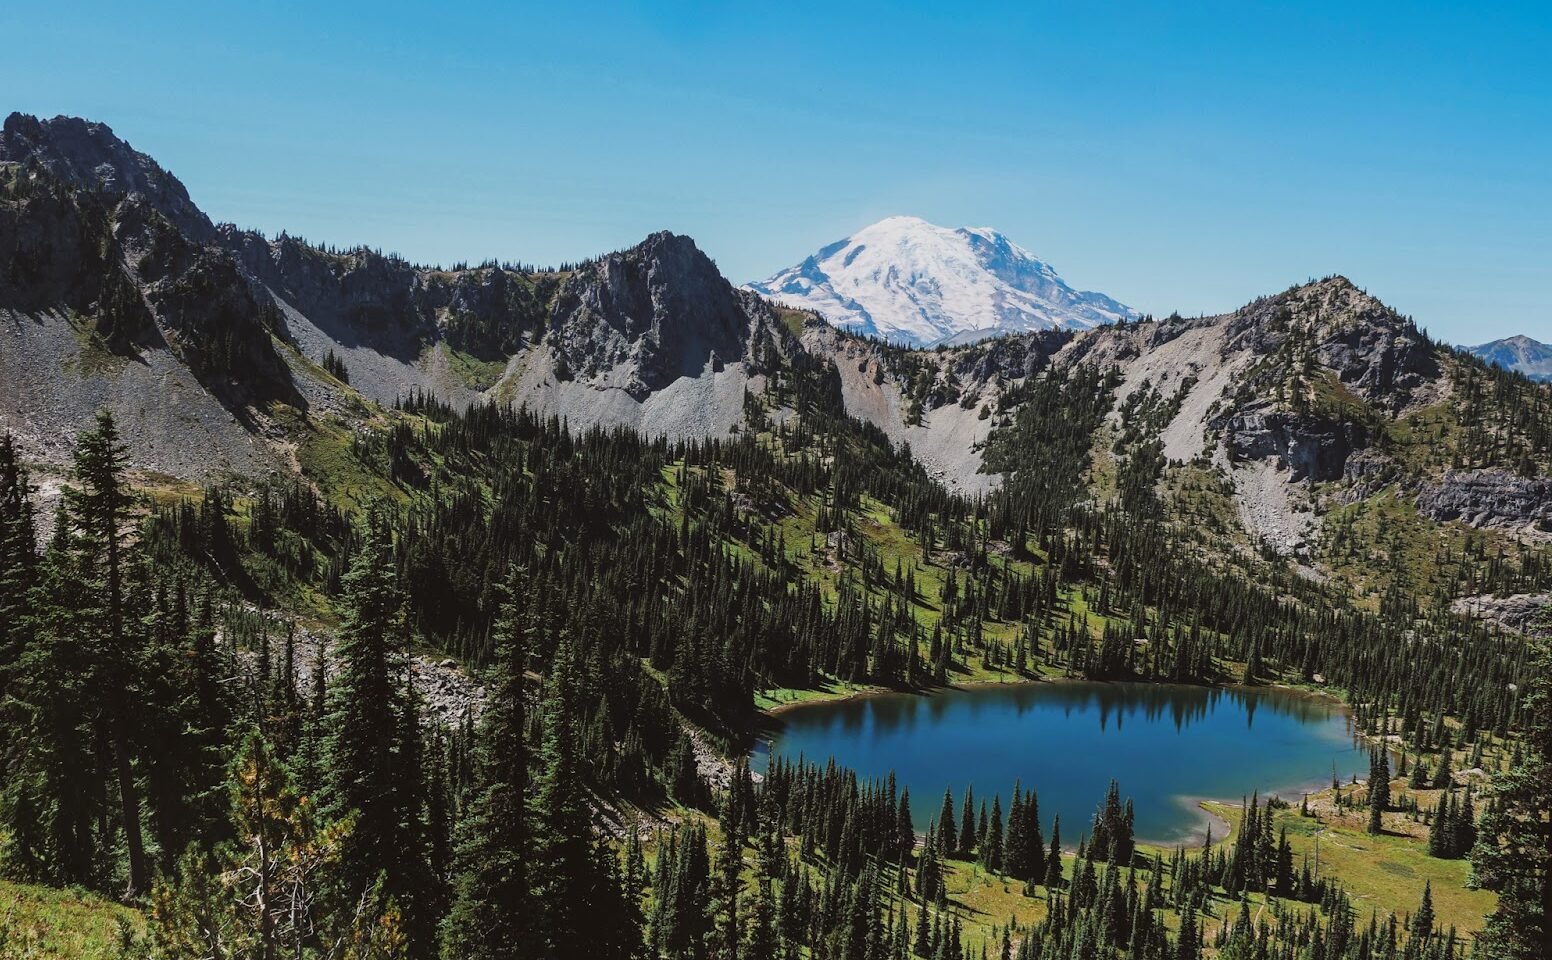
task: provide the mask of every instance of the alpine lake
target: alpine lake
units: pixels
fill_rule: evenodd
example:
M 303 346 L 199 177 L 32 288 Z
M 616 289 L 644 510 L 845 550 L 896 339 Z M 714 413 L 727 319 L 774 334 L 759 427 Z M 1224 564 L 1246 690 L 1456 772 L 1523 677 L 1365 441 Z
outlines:
M 1369 749 L 1355 741 L 1346 707 L 1326 697 L 1276 688 L 1059 681 L 948 689 L 924 695 L 887 693 L 801 706 L 778 713 L 750 764 L 758 772 L 772 756 L 823 764 L 831 758 L 867 779 L 895 775 L 898 786 L 909 789 L 915 827 L 922 831 L 939 811 L 945 788 L 952 791 L 957 811 L 967 785 L 973 787 L 977 805 L 999 795 L 1006 811 L 1015 782 L 1037 793 L 1043 832 L 1048 837 L 1053 816 L 1060 815 L 1063 843 L 1071 847 L 1085 832 L 1113 777 L 1135 805 L 1135 834 L 1141 840 L 1163 844 L 1200 842 L 1209 829 L 1220 838 L 1224 827 L 1212 824 L 1198 804 L 1201 799 L 1233 800 L 1274 793 L 1297 804 L 1300 794 L 1368 775 Z

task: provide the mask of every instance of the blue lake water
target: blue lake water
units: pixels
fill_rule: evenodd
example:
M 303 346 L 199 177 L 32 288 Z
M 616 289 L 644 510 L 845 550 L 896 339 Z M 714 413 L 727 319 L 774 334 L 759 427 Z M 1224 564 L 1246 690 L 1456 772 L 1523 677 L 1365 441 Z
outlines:
M 1072 845 L 1085 831 L 1112 778 L 1119 780 L 1122 796 L 1134 799 L 1138 838 L 1175 843 L 1199 838 L 1207 823 L 1195 798 L 1238 800 L 1256 791 L 1297 799 L 1301 790 L 1328 787 L 1334 774 L 1344 783 L 1368 772 L 1368 752 L 1353 741 L 1347 709 L 1332 700 L 1283 690 L 1130 683 L 1059 682 L 949 690 L 926 695 L 891 694 L 799 708 L 780 715 L 779 727 L 758 750 L 822 763 L 830 757 L 870 778 L 894 772 L 900 785 L 910 789 L 913 815 L 919 830 L 938 812 L 945 787 L 953 789 L 956 807 L 968 782 L 979 799 L 1001 794 L 1005 810 L 1016 779 L 1037 792 L 1046 837 L 1053 816 L 1060 813 L 1064 845 Z

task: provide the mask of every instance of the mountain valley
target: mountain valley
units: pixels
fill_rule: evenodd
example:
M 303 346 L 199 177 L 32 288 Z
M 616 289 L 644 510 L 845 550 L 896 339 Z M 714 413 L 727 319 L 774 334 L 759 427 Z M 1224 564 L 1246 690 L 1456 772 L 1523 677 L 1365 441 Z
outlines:
M 1522 754 L 1521 691 L 1545 672 L 1533 645 L 1552 616 L 1552 391 L 1530 350 L 1452 349 L 1341 275 L 1295 285 L 1215 317 L 1145 316 L 1100 294 L 1078 292 L 1002 235 L 894 217 L 748 289 L 730 283 L 691 238 L 665 232 L 580 263 L 425 266 L 368 248 L 340 249 L 212 221 L 171 174 L 98 122 L 11 114 L 0 131 L 0 484 L 0 609 L 30 634 L 0 632 L 1 680 L 39 662 L 54 670 L 14 699 L 54 697 L 21 739 L 79 743 L 92 797 L 145 795 L 145 824 L 96 800 L 75 831 L 50 799 L 62 767 L 21 761 L 15 780 L 44 813 L 6 796 L 9 877 L 166 904 L 198 892 L 171 884 L 186 846 L 227 830 L 211 801 L 230 762 L 264 766 L 264 747 L 221 740 L 251 716 L 275 735 L 275 762 L 334 814 L 375 803 L 354 782 L 400 791 L 372 847 L 339 841 L 409 945 L 404 956 L 454 955 L 461 831 L 534 817 L 547 869 L 635 895 L 598 894 L 597 944 L 691 924 L 758 915 L 789 890 L 782 956 L 822 956 L 829 940 L 936 937 L 938 955 L 1069 942 L 1138 878 L 1160 900 L 1128 908 L 1145 958 L 1197 937 L 1220 957 L 1254 910 L 1278 914 L 1273 957 L 1330 937 L 1334 957 L 1417 904 L 1377 867 L 1349 864 L 1334 879 L 1293 865 L 1327 829 L 1345 844 L 1369 843 L 1426 882 L 1463 937 L 1479 929 L 1497 894 L 1467 887 L 1466 842 L 1430 836 Z M 1107 806 L 1046 859 L 988 860 L 989 835 L 946 842 L 943 816 L 921 833 L 896 786 L 804 762 L 751 771 L 747 749 L 783 708 L 867 693 L 1052 680 L 1266 686 L 1345 700 L 1357 736 L 1385 793 L 1347 782 L 1232 810 L 1233 846 L 1144 850 Z M 79 628 L 108 650 L 109 622 L 141 652 L 126 676 L 48 658 Z M 124 596 L 33 618 L 16 597 L 106 598 L 107 544 L 126 549 Z M 670 891 L 665 870 L 691 850 L 716 851 L 718 876 Z M 964 288 L 921 294 L 922 249 L 960 273 Z M 241 851 L 225 841 L 195 853 L 231 872 Z M 161 759 L 152 745 L 174 728 L 192 752 Z M 109 712 L 76 714 L 62 675 Z M 345 722 L 377 738 L 356 754 L 339 745 Z M 121 744 L 103 716 L 150 724 Z M 512 783 L 547 807 L 501 807 Z

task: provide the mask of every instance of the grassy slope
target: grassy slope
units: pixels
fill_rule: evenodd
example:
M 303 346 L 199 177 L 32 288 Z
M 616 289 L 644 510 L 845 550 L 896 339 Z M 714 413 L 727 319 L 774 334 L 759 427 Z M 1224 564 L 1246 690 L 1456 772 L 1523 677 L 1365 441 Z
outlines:
M 1353 900 L 1359 927 L 1366 924 L 1371 911 L 1383 921 L 1390 913 L 1406 918 L 1419 904 L 1425 882 L 1431 882 L 1439 928 L 1453 928 L 1468 938 L 1497 903 L 1495 894 L 1465 888 L 1469 867 L 1465 860 L 1441 860 L 1427 856 L 1427 827 L 1394 810 L 1385 817 L 1386 835 L 1371 838 L 1365 831 L 1365 810 L 1338 811 L 1331 790 L 1309 795 L 1310 817 L 1301 816 L 1296 806 L 1275 813 L 1275 828 L 1286 828 L 1297 871 L 1303 857 L 1313 859 L 1316 833 L 1320 833 L 1320 875 L 1339 879 Z M 1024 929 L 1046 918 L 1052 893 L 1041 885 L 1028 890 L 1023 882 L 989 873 L 972 861 L 951 860 L 944 863 L 950 910 L 964 926 L 966 944 L 973 948 L 985 942 L 988 955 L 995 955 L 1003 928 Z M 1211 943 L 1219 927 L 1235 920 L 1240 898 L 1229 898 L 1220 888 L 1209 905 L 1210 915 L 1199 916 L 1205 943 Z M 1237 804 L 1206 802 L 1202 807 L 1237 830 L 1242 811 Z M 882 886 L 897 912 L 903 909 L 913 920 L 920 906 L 900 898 L 888 869 Z M 714 842 L 720 839 L 715 820 L 697 812 L 678 810 L 671 813 L 675 820 L 701 822 Z M 1426 810 L 1437 802 L 1440 791 L 1409 791 L 1399 778 L 1392 785 L 1393 795 L 1412 794 Z M 1172 849 L 1139 845 L 1141 858 L 1159 854 L 1167 865 Z M 1259 915 L 1272 899 L 1260 893 L 1245 897 Z M 1177 929 L 1181 918 L 1175 910 L 1163 910 L 1160 914 L 1169 929 Z M 751 848 L 745 852 L 745 880 L 752 883 L 755 854 Z M 1070 852 L 1064 856 L 1064 877 L 1072 879 L 1076 859 Z M 1137 869 L 1138 886 L 1146 884 L 1151 871 Z M 648 861 L 655 859 L 655 846 L 647 844 Z M 1309 904 L 1292 904 L 1300 913 L 1311 908 Z
M 92 894 L 0 881 L 0 957 L 45 960 L 93 960 L 119 957 L 126 938 L 138 936 L 144 929 L 144 918 L 140 913 Z
M 1417 909 L 1426 882 L 1431 884 L 1438 925 L 1443 929 L 1454 927 L 1464 935 L 1480 929 L 1484 916 L 1493 910 L 1498 897 L 1489 891 L 1467 889 L 1468 861 L 1431 858 L 1427 852 L 1427 826 L 1395 810 L 1384 815 L 1384 834 L 1372 837 L 1366 832 L 1367 808 L 1337 809 L 1331 789 L 1309 797 L 1310 817 L 1301 816 L 1296 806 L 1276 812 L 1275 827 L 1286 829 L 1296 862 L 1307 855 L 1313 864 L 1316 840 L 1319 835 L 1320 875 L 1337 877 L 1350 894 L 1363 923 L 1370 908 L 1382 918 L 1392 912 L 1402 917 Z M 1407 789 L 1404 778 L 1392 782 L 1392 796 L 1414 795 L 1424 811 L 1433 808 L 1443 791 Z M 1203 807 L 1237 826 L 1242 814 L 1238 804 L 1208 803 Z M 1355 788 L 1346 786 L 1343 794 L 1351 794 Z

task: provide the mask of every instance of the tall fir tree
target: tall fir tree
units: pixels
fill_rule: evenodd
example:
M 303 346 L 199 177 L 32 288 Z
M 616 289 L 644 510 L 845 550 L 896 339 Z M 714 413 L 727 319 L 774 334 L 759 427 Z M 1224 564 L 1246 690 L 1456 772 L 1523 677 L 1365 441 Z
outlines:
M 402 909 L 414 950 L 424 951 L 431 940 L 426 905 L 430 882 L 422 825 L 421 773 L 417 763 L 419 734 L 407 692 L 403 606 L 393 559 L 391 535 L 384 517 L 375 509 L 370 512 L 361 543 L 343 583 L 343 620 L 339 635 L 335 680 L 329 689 L 324 781 L 325 809 L 330 819 L 355 819 L 342 853 L 342 875 L 354 878 L 382 878 L 383 892 Z
M 528 621 L 522 609 L 525 585 L 515 573 L 507 583 L 502 611 L 495 629 L 495 653 L 487 708 L 475 743 L 475 791 L 458 829 L 452 906 L 441 927 L 441 954 L 448 960 L 522 960 L 537 953 L 530 885 L 530 841 L 527 804 L 528 768 L 526 686 Z
M 1552 957 L 1552 822 L 1547 811 L 1552 811 L 1552 644 L 1538 643 L 1520 709 L 1524 720 L 1523 739 L 1512 767 L 1494 778 L 1493 801 L 1481 824 L 1472 858 L 1473 883 L 1499 892 L 1498 905 L 1478 939 L 1478 948 L 1488 960 L 1524 960 Z
M 572 640 L 563 633 L 551 663 L 546 700 L 541 772 L 535 794 L 534 895 L 539 908 L 538 949 L 532 956 L 549 960 L 585 956 L 608 960 L 630 958 L 637 949 L 641 932 L 630 923 L 635 911 L 626 903 L 613 852 L 593 836 L 592 817 L 580 741 L 581 685 L 579 665 Z
M 142 653 L 140 639 L 132 629 L 125 599 L 125 556 L 131 529 L 129 514 L 132 499 L 126 475 L 128 456 L 111 413 L 99 411 L 93 428 L 79 434 L 73 455 L 72 478 L 76 485 L 65 489 L 73 531 L 77 562 L 75 573 L 82 578 L 92 601 L 86 619 L 91 644 L 90 698 L 94 741 L 109 767 L 117 794 L 119 821 L 127 858 L 126 895 L 132 897 L 148 891 L 149 871 L 144 842 L 140 790 L 134 756 L 140 723 Z

